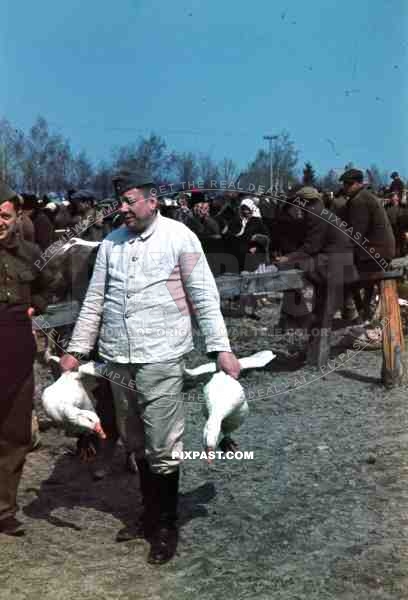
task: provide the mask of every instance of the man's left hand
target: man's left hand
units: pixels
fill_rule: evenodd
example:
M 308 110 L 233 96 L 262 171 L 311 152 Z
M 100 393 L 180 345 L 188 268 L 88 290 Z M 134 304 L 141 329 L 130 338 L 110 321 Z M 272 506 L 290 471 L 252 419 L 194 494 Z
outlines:
M 241 369 L 240 364 L 238 360 L 235 355 L 231 352 L 219 352 L 218 356 L 217 363 L 218 368 L 226 373 L 235 379 L 238 379 Z

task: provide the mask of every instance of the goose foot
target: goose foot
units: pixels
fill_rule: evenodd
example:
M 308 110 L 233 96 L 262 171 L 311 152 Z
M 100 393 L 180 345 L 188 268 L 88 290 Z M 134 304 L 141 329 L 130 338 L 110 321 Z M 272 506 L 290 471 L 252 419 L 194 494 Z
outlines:
M 218 447 L 219 447 L 221 451 L 225 453 L 226 452 L 230 451 L 232 452 L 236 452 L 239 448 L 238 444 L 230 437 L 228 436 L 224 436 L 222 440 L 220 442 Z
M 97 434 L 84 434 L 79 437 L 77 441 L 77 454 L 82 462 L 89 462 L 93 461 L 96 457 L 99 446 L 99 442 Z
M 128 452 L 126 456 L 126 470 L 131 473 L 135 474 L 138 473 L 138 468 L 135 453 L 133 452 Z

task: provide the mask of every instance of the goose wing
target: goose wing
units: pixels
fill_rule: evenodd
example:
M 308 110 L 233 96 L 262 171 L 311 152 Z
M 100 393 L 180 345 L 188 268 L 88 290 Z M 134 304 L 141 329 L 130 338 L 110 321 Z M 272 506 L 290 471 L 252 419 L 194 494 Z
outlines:
M 261 368 L 273 360 L 277 356 L 271 351 L 261 351 L 247 357 L 240 358 L 239 361 L 242 370 L 254 368 Z M 190 377 L 198 377 L 204 374 L 212 373 L 216 372 L 217 367 L 215 362 L 210 362 L 191 369 L 185 368 L 184 373 Z

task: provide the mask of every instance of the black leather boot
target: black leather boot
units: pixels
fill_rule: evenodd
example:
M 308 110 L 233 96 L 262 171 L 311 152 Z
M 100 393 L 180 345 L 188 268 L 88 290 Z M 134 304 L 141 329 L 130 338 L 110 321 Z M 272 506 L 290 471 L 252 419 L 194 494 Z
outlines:
M 143 529 L 144 538 L 149 539 L 152 534 L 159 517 L 158 495 L 158 491 L 156 488 L 154 476 L 150 469 L 149 464 L 145 458 L 137 461 L 140 481 L 140 486 L 142 494 L 143 511 L 141 519 L 141 522 Z
M 154 526 L 158 519 L 157 491 L 154 488 L 154 483 L 147 459 L 143 458 L 136 460 L 139 477 L 140 489 L 142 496 L 143 511 L 139 522 L 133 526 L 126 527 L 119 531 L 116 537 L 116 542 L 130 541 L 134 539 L 149 539 L 152 534 Z
M 168 475 L 152 474 L 153 488 L 157 491 L 158 507 L 158 520 L 155 524 L 154 531 L 151 540 L 151 547 L 148 559 L 149 564 L 163 564 L 169 561 L 173 557 L 176 552 L 178 540 L 177 515 L 179 480 L 179 467 L 177 470 Z
M 0 520 L 0 534 L 4 534 L 9 536 L 20 537 L 25 535 L 25 529 L 24 524 L 17 519 L 13 516 L 11 516 Z

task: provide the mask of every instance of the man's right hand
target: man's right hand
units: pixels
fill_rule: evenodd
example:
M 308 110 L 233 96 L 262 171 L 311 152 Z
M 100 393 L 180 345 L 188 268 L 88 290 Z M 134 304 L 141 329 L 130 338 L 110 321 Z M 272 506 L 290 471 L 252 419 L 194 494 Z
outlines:
M 59 365 L 62 372 L 71 371 L 73 371 L 77 370 L 80 365 L 80 363 L 78 359 L 68 353 L 69 354 L 65 354 L 61 357 Z

